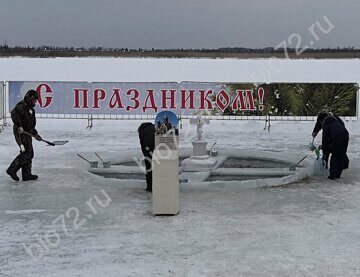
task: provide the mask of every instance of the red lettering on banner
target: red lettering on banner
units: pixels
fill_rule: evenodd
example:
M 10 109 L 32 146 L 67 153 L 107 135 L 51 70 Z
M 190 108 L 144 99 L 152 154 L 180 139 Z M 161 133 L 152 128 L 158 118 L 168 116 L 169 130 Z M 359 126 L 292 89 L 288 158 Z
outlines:
M 161 90 L 162 96 L 162 108 L 167 109 L 172 108 L 170 109 L 175 109 L 175 94 L 176 90 L 169 90 L 169 91 L 171 94 L 169 98 L 167 95 L 168 90 L 164 89 Z M 171 103 L 170 107 L 167 106 L 167 100 L 168 100 L 172 101 L 169 103 Z
M 127 91 L 127 96 L 130 96 L 131 94 L 135 94 L 134 95 L 130 100 L 134 101 L 134 106 L 132 106 L 128 105 L 126 108 L 127 111 L 135 109 L 135 110 L 139 108 L 140 104 L 139 100 L 138 99 L 139 95 L 139 91 L 135 89 L 131 89 Z
M 230 97 L 225 90 L 223 90 L 217 94 L 216 98 L 216 102 L 217 106 L 221 109 L 222 112 L 229 106 L 230 102 Z
M 260 87 L 258 90 L 258 95 L 259 107 L 258 105 L 260 111 L 264 110 L 265 106 L 264 105 L 264 100 L 265 92 L 263 87 Z
M 199 90 L 200 92 L 200 108 L 198 109 L 205 110 L 212 110 L 214 109 L 213 104 L 209 99 L 207 99 L 209 95 L 213 95 L 213 94 L 212 90 L 207 91 L 207 92 L 204 90 Z M 207 103 L 207 107 L 205 107 L 205 103 Z M 206 96 L 205 93 L 206 92 Z
M 116 88 L 113 89 L 113 94 L 111 98 L 109 103 L 109 107 L 110 109 L 119 108 L 124 108 L 124 106 L 123 106 L 120 94 L 120 89 Z
M 256 110 L 254 103 L 253 90 L 246 90 L 247 101 L 248 105 L 248 110 L 252 111 Z
M 145 113 L 146 109 L 154 109 L 155 113 L 156 113 L 158 108 L 157 108 L 154 96 L 154 91 L 153 89 L 150 89 L 146 90 L 148 94 L 148 95 L 145 101 L 144 105 L 142 109 L 143 109 L 143 113 L 144 111 Z M 147 104 L 150 99 L 150 105 L 152 106 L 147 106 Z
M 39 106 L 43 109 L 47 108 L 52 102 L 53 97 L 51 95 L 53 92 L 51 88 L 48 84 L 44 83 L 43 83 L 39 85 L 38 85 L 36 89 L 40 96 L 38 100 Z M 50 96 L 46 96 L 45 99 L 45 104 L 43 103 L 43 99 L 42 94 L 43 92 Z M 44 87 L 44 91 L 43 89 Z
M 181 92 L 181 105 L 180 109 L 195 109 L 194 104 L 194 90 L 189 90 L 189 94 L 187 97 L 186 94 L 187 90 L 180 90 Z M 188 101 L 189 100 L 190 100 L 190 104 L 188 108 L 186 105 L 186 104 Z
M 253 111 L 256 110 L 254 103 L 253 90 L 245 90 L 247 91 L 242 90 L 238 90 L 236 91 L 237 95 L 234 100 L 232 104 L 232 110 L 234 111 L 238 110 L 242 111 L 247 110 Z M 240 105 L 240 110 L 239 107 L 239 103 Z M 246 97 L 245 99 L 245 95 L 246 93 Z
M 242 111 L 247 110 L 245 97 L 244 96 L 244 90 L 236 90 L 236 94 L 237 94 L 232 104 L 232 110 L 235 111 L 239 110 Z M 240 110 L 239 107 L 239 102 L 240 104 Z
M 89 108 L 88 97 L 88 89 L 75 88 L 73 89 L 75 94 L 74 97 L 74 107 L 75 109 L 80 108 L 87 109 Z M 81 91 L 83 93 L 82 96 L 83 101 L 83 105 L 84 106 L 80 107 L 80 95 Z
M 101 100 L 105 99 L 106 95 L 105 91 L 102 89 L 95 89 L 94 92 L 94 103 L 93 108 L 98 109 L 100 109 L 101 108 L 99 104 L 100 100 Z

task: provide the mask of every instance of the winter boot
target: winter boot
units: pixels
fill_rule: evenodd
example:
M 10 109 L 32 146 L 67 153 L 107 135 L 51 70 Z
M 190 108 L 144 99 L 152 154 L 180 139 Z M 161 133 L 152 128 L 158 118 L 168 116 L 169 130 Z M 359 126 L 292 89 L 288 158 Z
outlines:
M 17 172 L 14 172 L 9 169 L 7 169 L 6 172 L 13 180 L 18 182 L 20 180 L 16 173 Z
M 24 181 L 28 181 L 37 180 L 38 178 L 38 176 L 37 175 L 33 175 L 32 174 L 28 175 L 22 176 L 22 180 Z
M 7 174 L 15 181 L 19 181 L 19 176 L 18 178 L 17 173 L 21 167 L 20 162 L 19 156 L 14 159 L 14 160 L 10 165 L 6 171 Z
M 22 180 L 24 181 L 28 181 L 37 180 L 38 178 L 38 176 L 36 175 L 32 175 L 31 170 L 32 172 L 32 163 L 31 161 L 27 163 L 22 167 Z

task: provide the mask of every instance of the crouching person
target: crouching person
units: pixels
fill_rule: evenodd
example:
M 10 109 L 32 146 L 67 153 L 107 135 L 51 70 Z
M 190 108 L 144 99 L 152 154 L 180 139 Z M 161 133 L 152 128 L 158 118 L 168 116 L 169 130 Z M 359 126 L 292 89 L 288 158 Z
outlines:
M 348 168 L 349 162 L 346 152 L 348 147 L 349 139 L 349 134 L 347 130 L 343 121 L 338 117 L 333 115 L 332 113 L 323 112 L 319 114 L 317 121 L 317 125 L 321 127 L 323 129 L 322 140 L 322 148 L 327 150 L 323 153 L 331 152 L 330 165 L 330 175 L 328 178 L 333 180 L 341 177 L 342 171 L 347 168 Z
M 34 180 L 38 180 L 38 176 L 32 174 L 32 160 L 34 156 L 34 152 L 32 142 L 32 135 L 38 140 L 42 140 L 36 129 L 36 121 L 35 112 L 34 108 L 39 95 L 35 90 L 29 90 L 26 94 L 23 100 L 19 102 L 11 112 L 11 117 L 14 125 L 13 127 L 13 131 L 16 143 L 20 146 L 20 153 L 13 161 L 9 167 L 5 172 L 14 180 L 19 182 L 19 178 L 16 173 L 22 168 L 22 181 Z
M 140 142 L 142 152 L 145 158 L 146 176 L 146 181 L 147 185 L 146 190 L 148 191 L 152 191 L 152 155 L 154 151 L 155 145 L 155 125 L 149 122 L 145 122 L 147 123 L 143 123 L 139 126 L 138 131 Z

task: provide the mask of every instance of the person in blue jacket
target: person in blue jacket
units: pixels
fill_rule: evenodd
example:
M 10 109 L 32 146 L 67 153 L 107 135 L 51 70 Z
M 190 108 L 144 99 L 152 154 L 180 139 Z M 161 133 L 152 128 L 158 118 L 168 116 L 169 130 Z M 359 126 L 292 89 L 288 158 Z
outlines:
M 323 130 L 322 139 L 322 147 L 324 155 L 324 159 L 327 160 L 330 153 L 331 153 L 330 164 L 330 174 L 328 178 L 333 180 L 341 177 L 342 171 L 348 168 L 349 162 L 347 155 L 347 151 L 349 140 L 349 134 L 346 128 L 344 123 L 341 119 L 330 112 L 323 111 L 319 115 L 315 126 L 313 132 L 313 137 L 315 137 L 321 129 Z

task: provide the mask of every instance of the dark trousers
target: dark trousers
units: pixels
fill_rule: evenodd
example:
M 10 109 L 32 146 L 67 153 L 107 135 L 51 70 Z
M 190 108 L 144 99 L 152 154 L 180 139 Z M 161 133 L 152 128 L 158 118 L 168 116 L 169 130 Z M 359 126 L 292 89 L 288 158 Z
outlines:
M 349 140 L 349 133 L 344 133 L 346 134 L 342 134 L 338 135 L 332 139 L 332 153 L 330 161 L 330 177 L 336 178 L 340 178 L 341 175 L 343 170 L 344 169 L 348 168 L 348 164 L 349 162 L 348 158 L 346 154 L 348 146 Z
M 34 156 L 34 152 L 32 142 L 32 137 L 28 135 L 24 134 L 19 135 L 17 129 L 18 128 L 14 128 L 14 133 L 15 139 L 18 145 L 22 144 L 25 148 L 25 152 L 21 152 L 13 161 L 9 167 L 8 169 L 10 172 L 17 173 L 21 168 L 22 170 L 22 177 L 31 175 L 32 164 L 32 160 Z
M 142 149 L 142 151 L 146 159 L 145 158 L 146 176 L 147 190 L 152 190 L 152 158 L 152 154 L 147 151 L 148 150 Z

